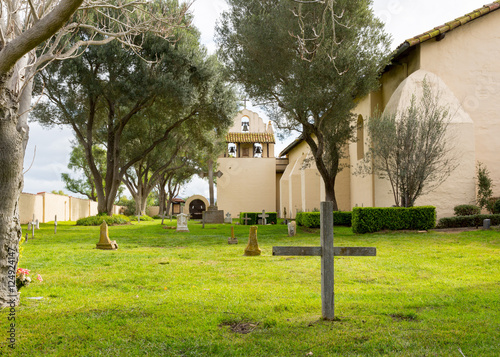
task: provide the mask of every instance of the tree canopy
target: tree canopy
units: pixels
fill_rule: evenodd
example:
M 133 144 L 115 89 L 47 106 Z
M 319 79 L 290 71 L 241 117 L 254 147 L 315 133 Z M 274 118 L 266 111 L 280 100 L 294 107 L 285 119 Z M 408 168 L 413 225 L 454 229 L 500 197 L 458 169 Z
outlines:
M 220 55 L 235 82 L 241 83 L 248 95 L 258 102 L 265 103 L 270 116 L 281 129 L 298 130 L 311 149 L 315 163 L 325 183 L 326 200 L 333 201 L 335 210 L 337 206 L 334 187 L 337 174 L 342 169 L 341 160 L 346 154 L 345 149 L 347 142 L 353 138 L 354 118 L 352 111 L 356 106 L 356 101 L 378 87 L 378 76 L 385 63 L 389 44 L 388 37 L 384 32 L 382 23 L 373 15 L 369 0 L 342 0 L 331 2 L 303 2 L 271 0 L 264 2 L 256 0 L 229 0 L 230 8 L 217 28 L 217 40 L 220 46 Z M 315 36 L 318 23 L 322 24 L 323 31 L 321 36 Z M 332 6 L 326 9 L 336 16 L 325 17 L 325 6 Z M 304 46 L 310 47 L 304 60 Z M 305 45 L 303 39 L 311 39 Z

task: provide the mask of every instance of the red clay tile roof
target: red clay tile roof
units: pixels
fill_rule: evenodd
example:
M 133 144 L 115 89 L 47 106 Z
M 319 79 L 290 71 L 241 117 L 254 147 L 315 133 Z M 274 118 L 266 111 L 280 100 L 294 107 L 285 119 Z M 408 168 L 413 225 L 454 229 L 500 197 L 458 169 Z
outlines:
M 411 47 L 428 40 L 450 31 L 458 27 L 496 10 L 500 8 L 500 0 L 497 0 L 490 4 L 484 6 L 454 20 L 446 23 L 422 34 L 406 40 L 403 44 L 400 45 L 396 51 L 399 52 L 398 50 L 403 47 L 408 48 L 408 44 Z
M 231 132 L 226 135 L 226 142 L 231 143 L 275 143 L 274 134 L 270 133 L 241 133 Z

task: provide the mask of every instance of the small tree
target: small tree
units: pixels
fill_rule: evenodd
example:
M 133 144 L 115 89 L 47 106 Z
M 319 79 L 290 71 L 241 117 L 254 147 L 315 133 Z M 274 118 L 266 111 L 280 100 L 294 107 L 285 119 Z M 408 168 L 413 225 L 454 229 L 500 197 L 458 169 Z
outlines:
M 457 160 L 451 153 L 450 139 L 446 135 L 451 116 L 446 108 L 439 105 L 439 94 L 432 91 L 425 77 L 422 88 L 422 95 L 419 102 L 413 94 L 409 107 L 398 113 L 383 114 L 370 118 L 368 125 L 368 133 L 372 144 L 370 151 L 365 160 L 365 164 L 372 160 L 372 167 L 370 171 L 378 172 L 380 178 L 388 178 L 391 184 L 396 206 L 409 207 L 413 206 L 417 198 L 426 193 L 430 192 L 446 180 L 457 165 Z
M 493 193 L 492 189 L 493 185 L 492 180 L 489 172 L 482 162 L 478 162 L 476 167 L 477 175 L 476 177 L 477 181 L 477 205 L 481 208 L 486 208 L 489 212 L 493 211 L 492 203 L 490 201 Z

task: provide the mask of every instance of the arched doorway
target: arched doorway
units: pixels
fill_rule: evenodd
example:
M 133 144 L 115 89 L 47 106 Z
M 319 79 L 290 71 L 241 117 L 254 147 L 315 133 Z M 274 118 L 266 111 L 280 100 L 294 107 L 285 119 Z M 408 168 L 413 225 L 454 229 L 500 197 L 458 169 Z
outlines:
M 202 213 L 206 210 L 206 206 L 204 202 L 200 199 L 196 199 L 192 201 L 191 201 L 189 205 L 189 212 L 192 220 L 193 219 L 202 219 Z

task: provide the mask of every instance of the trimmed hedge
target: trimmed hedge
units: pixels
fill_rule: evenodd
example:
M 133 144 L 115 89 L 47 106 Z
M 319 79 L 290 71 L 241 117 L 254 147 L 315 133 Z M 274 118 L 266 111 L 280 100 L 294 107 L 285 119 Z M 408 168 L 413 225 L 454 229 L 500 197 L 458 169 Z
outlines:
M 130 222 L 129 217 L 122 215 L 114 215 L 110 216 L 106 215 L 98 215 L 94 216 L 91 216 L 84 218 L 79 219 L 76 223 L 76 225 L 87 226 L 100 226 L 105 220 L 108 225 L 115 225 L 126 224 Z
M 454 207 L 454 210 L 455 216 L 462 216 L 475 215 L 480 214 L 481 209 L 477 206 L 468 204 L 463 204 L 465 205 L 459 205 Z
M 366 207 L 366 208 L 357 207 L 353 209 L 352 220 L 353 233 L 371 233 L 386 229 L 391 230 L 425 230 L 435 227 L 436 221 L 436 208 L 431 206 L 415 207 L 405 208 L 399 207 L 377 208 Z
M 240 214 L 239 221 L 240 225 L 244 225 L 245 223 L 246 222 L 242 219 L 245 218 L 245 213 L 249 219 L 246 224 L 249 225 L 256 225 L 258 221 L 259 217 L 257 216 L 262 214 L 262 212 L 241 212 Z M 277 212 L 265 212 L 265 213 L 270 216 L 266 218 L 268 224 L 277 224 Z
M 449 228 L 472 227 L 476 227 L 483 226 L 483 219 L 491 219 L 491 225 L 500 225 L 500 214 L 479 214 L 477 215 L 472 215 L 451 217 L 441 218 L 438 224 L 438 228 Z
M 295 218 L 297 225 L 312 228 L 320 228 L 320 212 L 298 212 Z M 350 227 L 352 218 L 352 212 L 346 211 L 347 212 L 339 211 L 334 211 L 333 214 L 334 226 L 346 226 Z

